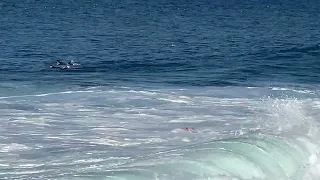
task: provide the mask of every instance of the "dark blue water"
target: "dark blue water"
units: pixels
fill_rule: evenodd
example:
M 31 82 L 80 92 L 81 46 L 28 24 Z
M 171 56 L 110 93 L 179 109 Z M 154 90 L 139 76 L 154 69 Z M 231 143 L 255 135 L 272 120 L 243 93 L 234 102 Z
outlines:
M 52 86 L 58 87 L 120 85 L 128 85 L 203 86 L 269 86 L 273 84 L 296 84 L 319 84 L 320 58 L 320 2 L 315 0 L 301 2 L 285 0 L 279 1 L 267 0 L 259 1 L 207 0 L 193 1 L 189 0 L 181 1 L 160 0 L 162 1 L 132 0 L 113 1 L 107 0 L 81 1 L 13 1 L 5 0 L 0 2 L 0 62 L 1 82 L 33 85 L 39 89 Z M 65 70 L 50 69 L 49 65 L 54 64 L 56 60 L 73 61 L 82 64 L 81 68 Z

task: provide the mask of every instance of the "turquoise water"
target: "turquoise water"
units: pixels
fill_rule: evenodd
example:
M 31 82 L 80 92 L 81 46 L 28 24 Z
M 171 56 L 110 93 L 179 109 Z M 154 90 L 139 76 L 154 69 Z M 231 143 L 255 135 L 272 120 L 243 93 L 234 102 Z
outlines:
M 228 1 L 130 1 L 79 1 L 24 1 L 0 1 L 0 158 L 0 179 L 193 179 L 239 179 L 244 180 L 295 179 L 304 180 L 319 179 L 319 116 L 320 98 L 319 83 L 320 57 L 319 26 L 320 4 L 316 1 L 301 2 L 297 1 L 248 1 L 244 2 Z M 55 65 L 57 59 L 66 62 L 72 60 L 80 65 L 68 69 L 52 69 L 49 65 Z M 184 128 L 194 128 L 192 131 Z

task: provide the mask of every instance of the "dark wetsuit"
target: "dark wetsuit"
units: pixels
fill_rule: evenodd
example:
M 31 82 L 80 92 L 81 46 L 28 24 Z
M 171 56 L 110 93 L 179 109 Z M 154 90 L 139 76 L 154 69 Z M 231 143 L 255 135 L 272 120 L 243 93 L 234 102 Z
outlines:
M 71 67 L 67 65 L 68 66 L 62 66 L 64 67 L 58 66 L 52 66 L 51 64 L 50 68 L 57 69 L 69 69 Z
M 57 69 L 68 69 L 72 66 L 74 65 L 73 62 L 74 61 L 67 62 L 69 63 L 62 62 L 59 60 L 57 60 L 56 63 L 56 65 L 50 65 L 50 68 Z

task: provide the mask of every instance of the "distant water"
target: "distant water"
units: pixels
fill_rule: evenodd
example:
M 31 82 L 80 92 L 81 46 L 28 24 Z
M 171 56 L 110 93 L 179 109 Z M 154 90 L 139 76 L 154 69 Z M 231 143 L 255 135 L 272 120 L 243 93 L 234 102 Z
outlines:
M 0 173 L 0 179 L 118 179 L 139 180 L 162 179 L 227 179 L 248 180 L 291 179 L 316 180 L 320 178 L 320 144 L 319 140 L 320 96 L 320 1 L 263 0 L 259 1 L 210 0 L 190 1 L 136 1 L 132 0 L 114 1 L 52 1 L 15 1 L 4 0 L 0 2 Z M 65 70 L 48 68 L 57 60 L 68 62 L 72 60 L 82 66 Z

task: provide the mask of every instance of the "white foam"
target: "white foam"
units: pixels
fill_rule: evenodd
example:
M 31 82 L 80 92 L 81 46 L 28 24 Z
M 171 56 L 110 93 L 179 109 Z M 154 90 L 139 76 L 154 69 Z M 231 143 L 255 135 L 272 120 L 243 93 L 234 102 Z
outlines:
M 9 152 L 15 152 L 28 150 L 32 149 L 32 148 L 22 144 L 12 143 L 10 144 L 0 144 L 0 152 L 4 152 L 2 153 Z
M 103 138 L 98 139 L 92 140 L 91 139 L 90 143 L 95 144 L 105 145 L 114 146 L 124 147 L 131 146 L 137 146 L 142 144 L 138 142 L 130 142 L 130 143 L 127 141 L 122 142 L 115 140 Z
M 289 91 L 305 94 L 315 94 L 315 92 L 310 90 L 300 90 L 289 88 L 274 87 L 273 86 L 272 90 L 277 91 Z
M 45 172 L 45 170 L 35 170 L 31 171 L 21 171 L 7 172 L 0 172 L 0 175 L 22 175 L 33 174 L 37 174 Z
M 74 164 L 89 163 L 96 163 L 106 161 L 106 159 L 99 158 L 97 159 L 81 159 L 73 161 Z
M 185 117 L 185 118 L 176 119 L 168 121 L 171 123 L 187 123 L 185 122 L 192 123 L 198 123 L 208 121 L 206 120 L 197 119 L 193 118 L 189 118 Z
M 18 167 L 21 168 L 33 168 L 42 166 L 45 164 L 19 164 Z
M 120 127 L 95 127 L 97 128 L 92 128 L 92 130 L 97 131 L 128 131 L 128 129 Z
M 182 138 L 182 141 L 185 142 L 190 142 L 190 139 L 186 138 Z
M 131 92 L 140 94 L 151 95 L 153 96 L 159 94 L 157 92 L 145 91 L 141 91 L 132 90 L 128 91 L 128 92 L 132 93 Z
M 157 98 L 160 100 L 167 101 L 175 103 L 181 103 L 190 104 L 191 102 L 185 100 L 179 99 L 173 99 L 161 98 Z

